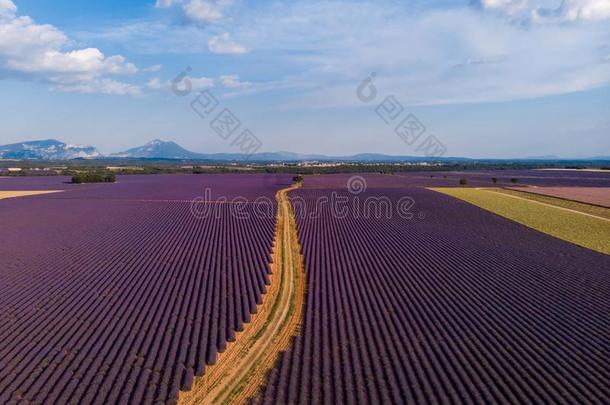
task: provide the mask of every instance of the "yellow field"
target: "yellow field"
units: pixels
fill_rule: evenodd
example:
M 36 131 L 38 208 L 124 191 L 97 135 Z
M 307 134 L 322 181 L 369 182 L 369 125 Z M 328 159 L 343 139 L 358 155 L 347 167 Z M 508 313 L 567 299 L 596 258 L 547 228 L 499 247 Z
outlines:
M 0 199 L 13 198 L 19 197 L 39 195 L 55 193 L 62 192 L 61 190 L 40 190 L 38 191 L 0 191 Z
M 534 229 L 561 239 L 605 254 L 610 254 L 610 220 L 600 216 L 523 197 L 504 193 L 493 189 L 461 188 L 432 188 L 432 190 L 446 194 L 470 203 L 486 210 Z

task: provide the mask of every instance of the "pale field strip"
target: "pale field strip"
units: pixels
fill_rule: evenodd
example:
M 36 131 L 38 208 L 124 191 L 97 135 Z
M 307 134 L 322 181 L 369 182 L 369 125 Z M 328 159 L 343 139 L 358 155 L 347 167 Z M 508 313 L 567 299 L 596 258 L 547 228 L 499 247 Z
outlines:
M 485 188 L 476 188 L 477 190 L 481 190 L 491 192 L 496 194 L 513 198 L 544 206 L 566 211 L 586 216 L 605 221 L 610 222 L 610 220 L 605 218 L 576 210 L 571 209 L 534 200 L 509 194 L 498 192 L 491 189 Z
M 610 170 L 596 169 L 576 169 L 556 168 L 541 168 L 539 169 L 534 169 L 532 170 L 547 171 L 564 171 L 585 172 L 599 172 L 608 173 L 610 176 Z
M 236 333 L 236 340 L 229 343 L 227 348 L 223 353 L 219 353 L 216 364 L 207 366 L 205 374 L 196 378 L 191 391 L 181 393 L 179 403 L 184 404 L 243 404 L 256 395 L 264 383 L 268 372 L 275 364 L 282 352 L 288 350 L 292 339 L 300 329 L 306 290 L 303 260 L 296 231 L 296 225 L 286 193 L 296 187 L 294 186 L 278 192 L 278 220 L 272 267 L 271 284 L 263 298 L 263 303 L 252 316 L 250 323 L 245 325 L 243 331 Z
M 37 191 L 0 191 L 0 199 L 14 198 L 30 196 L 50 194 L 63 192 L 63 190 L 41 190 Z
M 504 189 L 541 196 L 570 201 L 583 204 L 597 206 L 605 208 L 610 208 L 610 187 L 556 187 L 554 186 L 548 187 L 528 186 L 526 187 L 504 187 Z

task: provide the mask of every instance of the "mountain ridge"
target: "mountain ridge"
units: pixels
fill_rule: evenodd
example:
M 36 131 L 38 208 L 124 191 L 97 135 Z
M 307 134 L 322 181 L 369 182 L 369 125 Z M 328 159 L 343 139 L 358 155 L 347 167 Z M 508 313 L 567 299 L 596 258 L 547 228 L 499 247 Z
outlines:
M 0 159 L 31 160 L 62 160 L 114 158 L 123 159 L 157 159 L 180 160 L 199 160 L 231 162 L 301 162 L 306 161 L 329 162 L 402 162 L 459 161 L 468 162 L 480 160 L 496 160 L 500 161 L 521 160 L 564 160 L 568 161 L 591 160 L 610 160 L 610 156 L 600 156 L 589 158 L 564 158 L 553 156 L 505 159 L 495 159 L 456 157 L 429 157 L 421 156 L 389 155 L 378 153 L 362 153 L 351 155 L 335 156 L 319 154 L 302 154 L 284 151 L 274 152 L 262 152 L 247 156 L 239 153 L 200 153 L 189 151 L 175 142 L 155 139 L 141 146 L 134 147 L 122 152 L 114 153 L 104 156 L 94 146 L 88 145 L 67 144 L 55 139 L 29 141 L 5 145 L 0 145 Z
M 41 160 L 71 160 L 80 158 L 83 159 L 95 159 L 103 156 L 94 146 L 74 144 L 69 144 L 53 139 L 46 139 L 44 140 L 36 140 L 4 145 L 0 145 L 0 158 L 5 159 L 17 159 L 22 160 L 26 159 Z

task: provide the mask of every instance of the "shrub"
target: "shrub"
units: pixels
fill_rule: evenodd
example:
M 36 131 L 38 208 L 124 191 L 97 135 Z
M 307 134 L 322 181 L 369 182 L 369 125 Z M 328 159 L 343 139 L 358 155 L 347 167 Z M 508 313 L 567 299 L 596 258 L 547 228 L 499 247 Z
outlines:
M 86 173 L 77 173 L 72 176 L 72 183 L 78 184 L 89 183 L 112 183 L 116 182 L 116 177 L 114 173 L 85 172 Z
M 495 185 L 498 181 L 498 178 L 493 177 L 492 180 L 492 181 Z
M 463 178 L 459 180 L 459 184 L 462 185 L 467 185 L 467 179 Z
M 293 182 L 299 183 L 303 183 L 304 181 L 304 176 L 302 175 L 297 175 L 293 177 Z
M 511 183 L 515 184 L 518 183 L 519 180 L 516 178 L 512 178 L 510 179 Z

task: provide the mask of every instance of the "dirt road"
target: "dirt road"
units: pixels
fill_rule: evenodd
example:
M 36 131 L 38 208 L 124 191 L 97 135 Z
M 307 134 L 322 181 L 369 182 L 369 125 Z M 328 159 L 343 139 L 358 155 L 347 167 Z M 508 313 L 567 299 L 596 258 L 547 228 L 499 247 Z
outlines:
M 0 191 L 0 199 L 13 198 L 39 195 L 55 193 L 62 192 L 61 190 L 41 190 L 37 191 Z
M 222 404 L 226 403 L 237 404 L 245 403 L 256 394 L 264 382 L 267 372 L 273 367 L 281 352 L 289 348 L 292 337 L 297 334 L 302 320 L 303 305 L 305 300 L 305 279 L 303 263 L 296 231 L 296 226 L 287 193 L 298 186 L 293 186 L 277 192 L 278 208 L 278 221 L 272 267 L 271 284 L 263 299 L 263 303 L 252 317 L 251 323 L 247 324 L 242 332 L 237 332 L 236 341 L 229 344 L 225 352 L 220 354 L 216 364 L 207 367 L 205 375 L 195 380 L 192 390 L 181 394 L 179 403 L 184 404 Z

